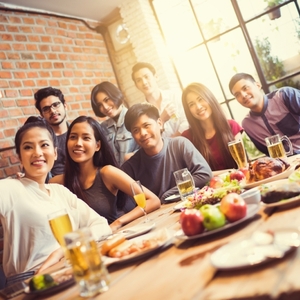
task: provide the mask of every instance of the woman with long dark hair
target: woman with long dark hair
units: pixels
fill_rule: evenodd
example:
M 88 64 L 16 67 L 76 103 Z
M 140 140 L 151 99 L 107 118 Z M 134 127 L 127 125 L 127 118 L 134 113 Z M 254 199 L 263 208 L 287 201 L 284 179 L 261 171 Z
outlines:
M 226 116 L 216 98 L 210 90 L 204 85 L 200 83 L 191 83 L 183 90 L 182 97 L 182 102 L 186 116 L 190 126 L 190 128 L 182 133 L 182 135 L 190 140 L 207 161 L 213 171 L 231 168 L 236 168 L 237 166 L 230 153 L 228 147 L 228 142 L 241 137 L 242 128 L 235 120 L 227 120 Z
M 68 129 L 66 147 L 67 151 L 66 156 L 65 174 L 54 177 L 50 182 L 57 182 L 63 184 L 91 207 L 99 214 L 107 219 L 112 228 L 116 229 L 129 222 L 145 214 L 134 202 L 130 185 L 134 180 L 116 166 L 118 166 L 109 144 L 105 137 L 104 131 L 99 122 L 90 117 L 84 116 L 80 116 L 73 121 Z M 158 197 L 149 190 L 144 188 L 147 202 L 146 211 L 150 212 L 160 207 L 160 201 Z M 120 216 L 119 211 L 128 212 Z
M 124 105 L 125 100 L 121 91 L 112 83 L 105 81 L 98 84 L 94 87 L 91 93 L 91 105 L 96 116 L 101 117 L 107 117 L 109 118 L 100 124 L 108 130 L 108 134 L 106 137 L 110 144 L 114 153 L 116 160 L 120 166 L 139 148 L 132 136 L 131 133 L 126 130 L 124 123 L 124 119 L 127 109 Z

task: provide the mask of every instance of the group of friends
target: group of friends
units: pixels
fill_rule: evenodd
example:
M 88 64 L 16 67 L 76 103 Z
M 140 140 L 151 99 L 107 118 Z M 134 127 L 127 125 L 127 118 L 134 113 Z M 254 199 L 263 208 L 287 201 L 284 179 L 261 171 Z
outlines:
M 4 232 L 3 269 L 8 279 L 29 270 L 40 272 L 63 257 L 63 252 L 53 236 L 46 215 L 65 207 L 71 219 L 73 230 L 83 227 L 90 227 L 96 240 L 110 234 L 122 226 L 144 215 L 144 210 L 135 204 L 130 186 L 133 181 L 138 180 L 142 183 L 146 197 L 146 212 L 148 213 L 159 208 L 166 198 L 178 192 L 173 172 L 186 167 L 193 176 L 196 186 L 202 188 L 212 177 L 212 171 L 237 167 L 228 149 L 228 142 L 240 138 L 244 130 L 258 149 L 268 155 L 264 138 L 273 134 L 288 135 L 293 145 L 294 153 L 300 152 L 300 91 L 290 87 L 285 87 L 266 95 L 262 93 L 260 84 L 250 74 L 240 73 L 233 76 L 229 84 L 230 91 L 241 105 L 250 109 L 241 126 L 236 121 L 227 119 L 217 99 L 207 87 L 200 83 L 191 83 L 179 94 L 172 91 L 159 90 L 155 68 L 149 63 L 140 62 L 133 66 L 132 78 L 136 86 L 144 95 L 146 101 L 126 108 L 123 93 L 111 82 L 102 82 L 95 86 L 91 93 L 91 106 L 96 116 L 107 118 L 101 124 L 91 116 L 80 116 L 71 123 L 67 122 L 67 104 L 60 89 L 49 87 L 38 90 L 34 95 L 36 107 L 40 113 L 40 117 L 30 117 L 17 132 L 15 139 L 16 150 L 22 166 L 24 175 L 15 179 L 9 178 L 0 181 L 0 218 Z

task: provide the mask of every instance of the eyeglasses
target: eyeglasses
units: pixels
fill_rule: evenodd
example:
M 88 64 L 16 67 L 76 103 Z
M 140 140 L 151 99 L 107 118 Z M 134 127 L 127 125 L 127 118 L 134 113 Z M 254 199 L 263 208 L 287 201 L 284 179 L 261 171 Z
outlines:
M 49 106 L 45 106 L 40 110 L 44 113 L 50 113 L 51 109 L 54 109 L 55 110 L 59 108 L 61 104 L 61 103 L 62 102 L 58 101 L 53 103 Z

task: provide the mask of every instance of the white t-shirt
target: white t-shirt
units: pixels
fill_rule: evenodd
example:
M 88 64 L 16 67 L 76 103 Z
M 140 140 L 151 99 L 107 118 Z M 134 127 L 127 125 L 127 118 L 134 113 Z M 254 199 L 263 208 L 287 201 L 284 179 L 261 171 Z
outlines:
M 39 189 L 38 183 L 26 178 L 20 179 L 8 179 L 0 180 L 0 219 L 2 223 L 4 235 L 3 267 L 5 275 L 8 277 L 28 270 L 35 269 L 55 250 L 60 247 L 53 235 L 47 219 L 47 214 L 66 208 L 72 223 L 73 230 L 84 227 L 90 227 L 96 239 L 104 235 L 110 234 L 111 230 L 106 219 L 100 216 L 85 203 L 63 186 L 58 184 L 47 184 L 46 187 L 49 191 L 49 195 Z

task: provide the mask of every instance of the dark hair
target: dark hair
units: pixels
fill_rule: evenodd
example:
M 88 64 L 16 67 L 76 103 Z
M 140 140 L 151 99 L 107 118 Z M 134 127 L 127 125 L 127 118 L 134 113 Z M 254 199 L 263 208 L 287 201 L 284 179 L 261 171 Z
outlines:
M 104 127 L 100 125 L 100 123 L 91 117 L 85 116 L 79 116 L 71 123 L 68 129 L 66 139 L 66 148 L 68 149 L 67 145 L 72 128 L 76 124 L 85 122 L 89 124 L 93 130 L 95 139 L 101 142 L 101 146 L 100 150 L 95 152 L 93 158 L 93 162 L 94 166 L 98 167 L 102 167 L 106 165 L 111 165 L 120 168 L 116 160 L 112 150 L 106 138 L 106 132 Z M 71 191 L 77 195 L 77 197 L 83 200 L 88 203 L 88 202 L 82 191 L 79 180 L 80 171 L 78 163 L 72 160 L 68 151 L 66 150 L 66 159 L 64 177 L 64 185 Z M 122 191 L 118 191 L 118 198 L 117 207 L 122 208 L 125 203 L 125 195 Z
M 149 63 L 145 62 L 139 62 L 135 64 L 132 68 L 132 79 L 135 83 L 135 79 L 134 77 L 135 73 L 139 71 L 140 69 L 144 68 L 148 68 L 153 74 L 154 76 L 156 73 L 156 71 L 153 65 Z
M 119 109 L 120 105 L 124 102 L 124 97 L 121 91 L 113 84 L 109 82 L 106 81 L 96 85 L 92 90 L 91 95 L 91 105 L 94 112 L 96 116 L 100 117 L 104 117 L 107 115 L 102 114 L 98 106 L 96 99 L 97 95 L 101 92 L 106 94 L 113 102 Z
M 234 75 L 231 79 L 229 83 L 229 89 L 231 93 L 232 91 L 232 89 L 235 84 L 239 81 L 243 79 L 253 81 L 251 82 L 256 82 L 256 81 L 253 77 L 252 75 L 245 73 L 238 73 Z
M 21 141 L 24 135 L 28 130 L 33 128 L 36 127 L 48 130 L 49 132 L 50 137 L 53 143 L 54 147 L 57 147 L 57 138 L 52 128 L 44 119 L 40 117 L 30 116 L 25 122 L 23 126 L 19 128 L 17 132 L 15 138 L 15 142 L 16 152 L 20 157 L 20 151 Z
M 125 116 L 124 122 L 126 129 L 130 132 L 131 132 L 131 128 L 133 124 L 140 116 L 145 114 L 146 115 L 151 118 L 155 120 L 155 121 L 159 119 L 160 115 L 158 109 L 153 105 L 149 103 L 143 102 L 145 103 L 139 103 L 135 104 L 129 108 Z
M 46 87 L 46 88 L 39 89 L 34 95 L 35 102 L 35 106 L 39 111 L 41 115 L 42 113 L 40 103 L 41 101 L 49 96 L 54 96 L 58 97 L 62 104 L 65 104 L 65 101 L 63 93 L 58 89 L 50 87 Z
M 228 146 L 228 142 L 233 140 L 234 136 L 231 130 L 231 128 L 225 115 L 218 101 L 211 91 L 204 85 L 200 83 L 191 83 L 183 90 L 182 97 L 182 103 L 185 113 L 187 119 L 189 123 L 193 136 L 193 143 L 206 160 L 213 170 L 215 170 L 216 166 L 214 158 L 210 150 L 208 143 L 206 142 L 205 133 L 201 125 L 201 122 L 192 115 L 188 106 L 186 99 L 188 94 L 192 92 L 200 96 L 204 100 L 206 101 L 211 108 L 212 112 L 212 118 L 215 130 L 219 148 L 222 155 L 227 168 L 232 168 L 237 167 L 229 151 Z

